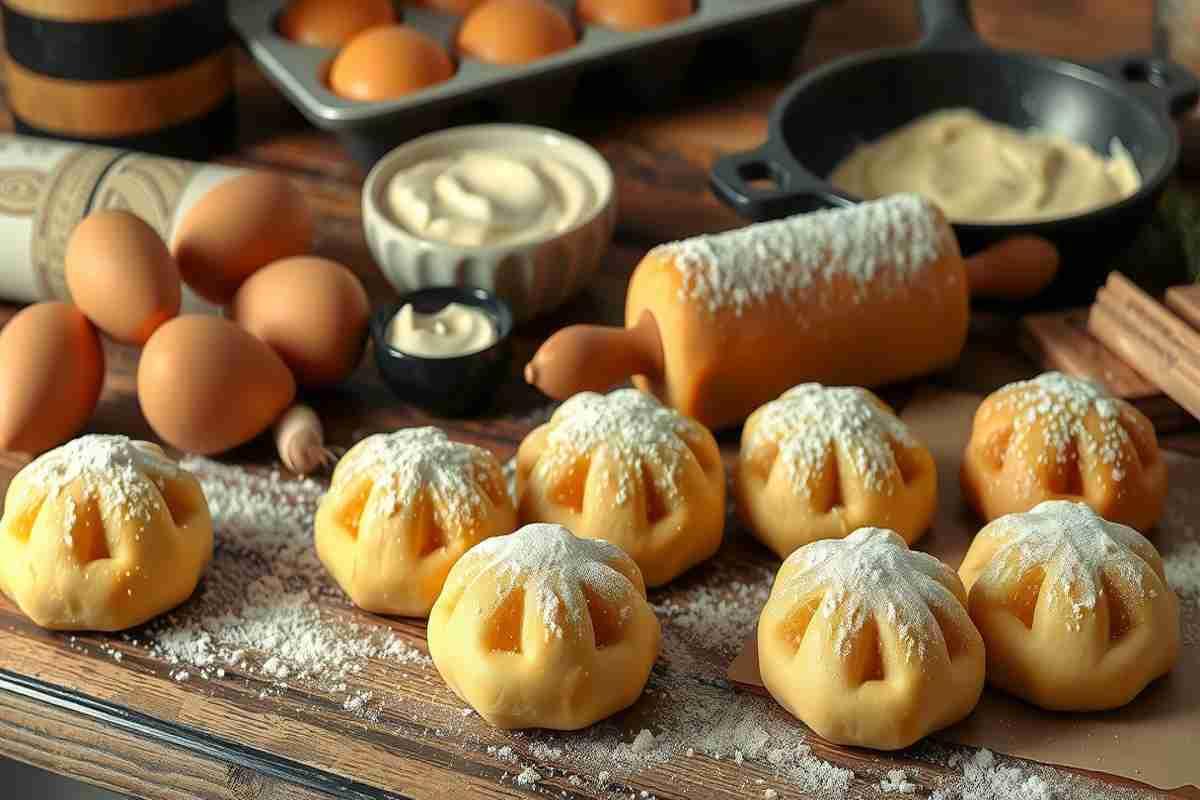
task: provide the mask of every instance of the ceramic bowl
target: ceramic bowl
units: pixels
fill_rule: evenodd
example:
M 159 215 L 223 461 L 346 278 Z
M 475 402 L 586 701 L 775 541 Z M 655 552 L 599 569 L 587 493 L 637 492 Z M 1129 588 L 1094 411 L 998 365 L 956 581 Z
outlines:
M 452 128 L 412 140 L 385 155 L 369 173 L 362 193 L 363 217 L 367 242 L 386 279 L 401 294 L 436 286 L 461 286 L 482 288 L 506 300 L 519 323 L 556 308 L 583 288 L 599 267 L 612 237 L 616 219 L 614 179 L 610 166 L 599 152 L 580 140 L 547 128 L 521 125 L 493 124 Z M 497 246 L 460 246 L 422 239 L 406 230 L 392 215 L 385 200 L 388 185 L 397 172 L 427 160 L 455 155 L 467 149 L 534 150 L 559 158 L 578 169 L 592 185 L 597 201 L 575 227 L 547 237 Z
M 401 401 L 417 405 L 444 416 L 461 416 L 479 411 L 487 407 L 499 386 L 507 379 L 511 360 L 511 337 L 513 318 L 507 303 L 484 290 L 453 287 L 423 289 L 412 292 L 376 310 L 371 319 L 370 330 L 376 364 L 384 381 Z M 480 309 L 489 316 L 496 327 L 498 338 L 494 344 L 480 351 L 450 358 L 425 357 L 404 352 L 388 345 L 388 330 L 394 316 L 404 305 L 410 302 L 419 313 L 435 313 L 451 303 L 459 303 Z

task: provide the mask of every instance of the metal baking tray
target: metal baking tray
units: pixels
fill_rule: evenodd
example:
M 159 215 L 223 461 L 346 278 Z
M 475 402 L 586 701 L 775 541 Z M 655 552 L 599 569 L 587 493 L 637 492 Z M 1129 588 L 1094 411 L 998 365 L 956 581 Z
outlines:
M 553 125 L 569 107 L 581 77 L 626 95 L 651 108 L 670 103 L 683 87 L 693 62 L 710 60 L 725 67 L 737 64 L 759 77 L 784 75 L 803 47 L 814 10 L 829 0 L 698 0 L 695 12 L 686 19 L 656 28 L 628 33 L 580 23 L 574 12 L 574 0 L 550 0 L 569 14 L 580 37 L 571 49 L 521 66 L 498 66 L 459 56 L 454 45 L 460 18 L 429 9 L 397 4 L 398 18 L 441 42 L 458 65 L 453 78 L 413 94 L 382 102 L 357 102 L 334 95 L 325 85 L 326 70 L 336 51 L 300 45 L 280 36 L 274 22 L 287 0 L 248 0 L 231 4 L 229 19 L 264 72 L 316 127 L 336 133 L 355 158 L 369 165 L 397 144 L 413 136 L 461 122 L 500 119 Z

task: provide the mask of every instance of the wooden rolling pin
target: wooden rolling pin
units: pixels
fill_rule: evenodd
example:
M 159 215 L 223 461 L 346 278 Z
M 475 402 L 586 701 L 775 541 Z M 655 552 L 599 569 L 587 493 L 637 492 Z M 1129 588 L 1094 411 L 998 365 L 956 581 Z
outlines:
M 634 384 L 714 429 L 738 423 L 755 409 L 800 382 L 876 386 L 931 372 L 955 362 L 966 340 L 970 296 L 1011 299 L 1028 298 L 1047 286 L 1057 272 L 1058 254 L 1050 243 L 1035 237 L 1010 238 L 964 261 L 951 228 L 938 210 L 914 195 L 901 195 L 838 210 L 819 212 L 656 247 L 638 265 L 628 285 L 625 328 L 579 325 L 562 329 L 545 342 L 525 369 L 525 379 L 553 398 L 563 399 L 581 391 L 604 391 L 633 376 Z

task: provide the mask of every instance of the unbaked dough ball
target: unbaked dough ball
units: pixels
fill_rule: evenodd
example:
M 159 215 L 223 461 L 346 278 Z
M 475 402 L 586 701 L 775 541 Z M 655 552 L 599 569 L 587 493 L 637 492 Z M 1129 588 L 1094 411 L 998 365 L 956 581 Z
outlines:
M 1050 371 L 1034 379 L 1010 384 L 989 396 L 978 409 L 963 461 L 961 480 L 965 500 L 986 520 L 1031 509 L 1043 501 L 1059 499 L 1087 502 L 1101 517 L 1147 531 L 1156 523 L 1162 513 L 1167 490 L 1167 468 L 1161 456 L 1152 424 L 1142 413 L 1126 402 L 1110 396 L 1095 383 Z
M 865 527 L 843 539 L 818 541 L 798 549 L 783 563 L 758 623 L 758 643 L 761 673 L 765 686 L 779 703 L 823 737 L 835 743 L 887 750 L 902 748 L 965 717 L 975 707 L 983 688 L 985 664 L 984 645 L 965 609 L 966 592 L 953 570 L 932 556 L 909 550 L 897 532 Z
M 841 538 L 860 527 L 875 526 L 896 530 L 910 545 L 924 534 L 935 512 L 937 500 L 936 466 L 931 455 L 887 405 L 869 391 L 854 387 L 828 387 L 808 382 L 793 388 L 751 414 L 743 430 L 741 450 L 735 473 L 735 491 L 739 515 L 759 539 L 783 558 L 801 546 L 820 539 Z
M 428 628 L 429 651 L 445 682 L 489 723 L 502 728 L 580 729 L 628 707 L 640 697 L 659 651 L 662 630 L 646 599 L 644 584 L 636 563 L 617 547 L 604 541 L 580 539 L 559 525 L 532 524 L 506 536 L 489 539 L 474 547 L 454 566 L 431 613 Z
M 1179 602 L 1165 578 L 1162 559 L 1153 545 L 1132 528 L 1102 519 L 1084 503 L 1048 501 L 1027 512 L 1003 516 L 983 528 L 975 538 L 958 572 L 969 590 L 968 610 L 986 642 L 989 682 L 1045 709 L 1085 711 L 1116 708 L 1130 702 L 1149 682 L 1169 671 L 1176 662 L 1180 641 Z
M 549 422 L 527 435 L 517 454 L 518 511 L 522 523 L 547 522 L 560 523 L 582 537 L 611 541 L 632 556 L 649 586 L 659 586 L 713 555 L 721 545 L 725 515 L 725 474 L 717 444 L 708 429 L 636 389 L 621 389 L 606 395 L 587 392 L 575 395 L 560 406 Z
M 213 529 L 208 504 L 196 479 L 163 454 L 156 445 L 119 436 L 84 436 L 47 453 L 25 467 L 14 478 L 8 490 L 0 526 L 0 589 L 37 624 L 49 629 L 114 631 L 133 627 L 175 607 L 190 596 L 213 553 Z
M 351 449 L 337 464 L 329 490 L 320 503 L 315 520 L 315 543 L 318 557 L 353 602 L 362 609 L 378 613 L 418 617 L 427 617 L 453 564 L 468 550 L 483 539 L 511 532 L 516 526 L 515 513 L 498 460 L 485 449 L 450 440 L 440 428 L 423 427 L 370 436 Z

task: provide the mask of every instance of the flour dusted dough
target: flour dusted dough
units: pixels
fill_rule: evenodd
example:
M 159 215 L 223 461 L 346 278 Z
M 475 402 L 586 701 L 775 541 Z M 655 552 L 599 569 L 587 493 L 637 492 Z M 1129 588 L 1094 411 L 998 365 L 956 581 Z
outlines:
M 659 586 L 713 555 L 721 545 L 725 516 L 725 474 L 717 444 L 708 429 L 636 389 L 621 389 L 606 395 L 581 392 L 558 408 L 549 422 L 527 435 L 517 454 L 518 513 L 522 522 L 552 522 L 564 525 L 581 537 L 610 540 L 632 556 L 649 586 Z
M 901 748 L 968 715 L 977 703 L 984 683 L 984 644 L 964 608 L 966 593 L 955 572 L 936 558 L 910 549 L 895 531 L 864 527 L 844 539 L 816 541 L 797 550 L 782 565 L 758 624 L 758 643 L 761 673 L 765 686 L 777 701 L 824 738 L 836 743 L 888 750 Z
M 213 552 L 213 530 L 208 504 L 196 479 L 165 456 L 158 446 L 122 437 L 93 435 L 79 438 L 41 456 L 18 473 L 9 487 L 0 526 L 0 589 L 39 626 L 52 629 L 116 631 L 139 625 L 183 602 L 193 591 Z
M 1160 454 L 1152 424 L 1143 414 L 1125 401 L 1109 396 L 1099 385 L 1051 371 L 1034 379 L 1011 384 L 988 396 L 978 410 L 963 461 L 961 480 L 964 497 L 985 520 L 1029 510 L 1043 501 L 1060 499 L 1086 502 L 1104 518 L 1148 531 L 1161 516 L 1167 491 L 1167 467 Z
M 497 459 L 484 449 L 450 440 L 441 429 L 426 427 L 369 436 L 349 451 L 335 469 L 330 490 L 321 501 L 315 520 L 315 544 L 320 560 L 356 605 L 371 612 L 419 617 L 427 616 L 453 564 L 472 546 L 486 538 L 511 532 L 516 527 L 515 512 Z
M 1104 520 L 1083 503 L 1050 500 L 1027 512 L 1003 516 L 981 529 L 958 571 L 969 591 L 968 608 L 986 643 L 989 682 L 1046 709 L 1084 711 L 1117 708 L 1129 702 L 1151 681 L 1169 671 L 1177 659 L 1180 641 L 1179 602 L 1166 580 L 1161 556 L 1150 542 L 1130 527 Z
M 753 413 L 743 429 L 741 452 L 734 475 L 738 513 L 757 537 L 780 556 L 785 558 L 797 548 L 820 539 L 841 538 L 860 527 L 875 526 L 893 529 L 911 544 L 924 534 L 937 507 L 937 471 L 931 454 L 883 402 L 868 390 L 852 387 L 828 387 L 811 382 L 794 387 Z
M 616 546 L 603 541 L 580 539 L 559 525 L 532 524 L 509 535 L 486 540 L 467 552 L 452 570 L 428 620 L 429 654 L 448 685 L 489 723 L 502 728 L 535 727 L 568 730 L 583 728 L 633 704 L 640 696 L 659 651 L 662 630 L 646 599 L 644 583 L 635 562 Z

